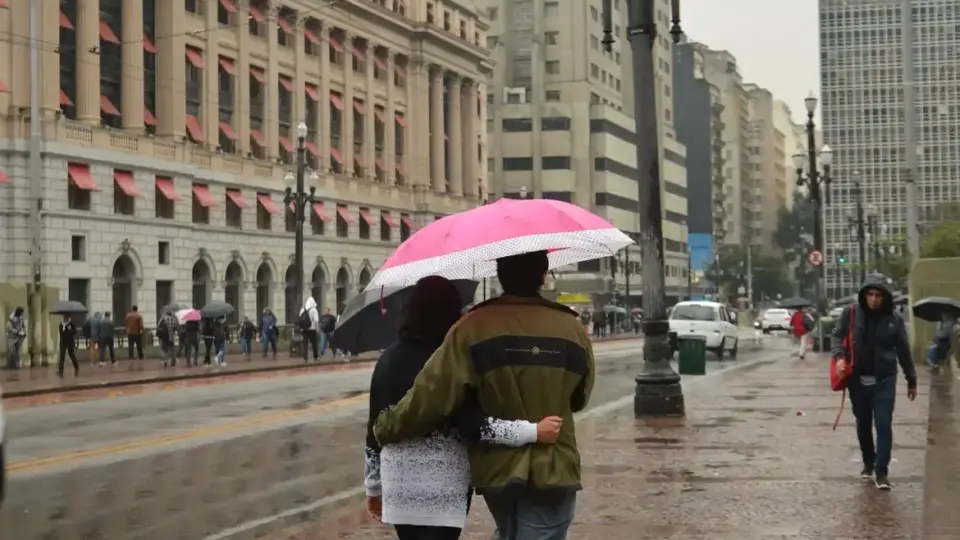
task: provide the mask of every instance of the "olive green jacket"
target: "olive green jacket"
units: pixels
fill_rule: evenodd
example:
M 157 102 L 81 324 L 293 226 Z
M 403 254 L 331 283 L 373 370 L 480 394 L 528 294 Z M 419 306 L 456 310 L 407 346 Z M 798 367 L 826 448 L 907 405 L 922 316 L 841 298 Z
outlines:
M 440 348 L 433 354 L 417 377 L 413 387 L 396 406 L 381 413 L 375 425 L 375 434 L 381 445 L 424 435 L 435 429 L 460 406 L 467 394 L 475 392 L 486 415 L 504 419 L 537 422 L 547 416 L 556 415 L 565 419 L 556 445 L 536 444 L 518 448 L 479 444 L 470 447 L 473 484 L 480 493 L 516 487 L 538 490 L 580 490 L 580 458 L 577 446 L 573 413 L 582 410 L 589 400 L 595 378 L 592 345 L 576 313 L 564 306 L 539 298 L 502 296 L 476 306 L 450 330 Z

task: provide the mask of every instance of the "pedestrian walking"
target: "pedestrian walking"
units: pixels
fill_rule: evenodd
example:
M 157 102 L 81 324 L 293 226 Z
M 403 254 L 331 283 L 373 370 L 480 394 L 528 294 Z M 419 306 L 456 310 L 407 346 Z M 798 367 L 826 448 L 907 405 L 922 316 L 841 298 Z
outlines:
M 790 323 L 793 334 L 799 343 L 798 355 L 800 359 L 804 359 L 807 351 L 810 340 L 809 332 L 813 329 L 815 322 L 808 308 L 801 308 L 794 312 L 790 319 Z
M 75 353 L 76 345 L 76 338 L 77 330 L 73 322 L 70 314 L 64 314 L 61 322 L 59 325 L 59 358 L 57 374 L 59 377 L 63 377 L 66 358 L 68 355 L 74 368 L 75 377 L 79 375 L 79 363 Z
M 225 357 L 226 351 L 226 345 L 227 329 L 225 317 L 221 317 L 213 320 L 213 343 L 215 354 L 216 365 L 227 366 Z
M 848 387 L 863 463 L 861 478 L 875 477 L 876 487 L 889 491 L 891 485 L 888 477 L 892 446 L 892 420 L 896 398 L 897 366 L 898 362 L 907 381 L 907 397 L 912 402 L 917 396 L 917 376 L 910 349 L 906 326 L 901 316 L 894 310 L 893 295 L 884 276 L 880 274 L 870 274 L 859 290 L 857 302 L 844 309 L 833 332 L 831 344 L 838 374 L 845 373 L 848 363 L 854 364 Z M 876 442 L 873 433 L 874 425 L 876 429 Z
M 483 495 L 502 539 L 564 540 L 574 516 L 576 494 L 581 488 L 580 461 L 572 415 L 586 407 L 595 378 L 592 344 L 573 310 L 539 296 L 549 268 L 547 251 L 539 251 L 497 259 L 496 268 L 503 295 L 479 304 L 449 331 L 443 343 L 434 353 L 403 400 L 380 414 L 373 431 L 381 444 L 389 444 L 425 434 L 436 428 L 476 391 L 485 414 L 497 418 L 537 421 L 532 415 L 557 415 L 564 423 L 554 448 L 535 444 L 509 450 L 489 445 L 469 446 L 472 476 L 477 493 Z
M 89 354 L 89 359 L 91 366 L 96 365 L 99 359 L 99 346 L 100 338 L 99 336 L 101 323 L 103 319 L 103 315 L 99 312 L 95 312 L 92 317 L 87 320 L 83 325 L 82 334 L 87 341 Z
M 302 335 L 302 353 L 304 362 L 308 362 L 309 356 L 308 344 L 312 352 L 314 361 L 318 360 L 319 353 L 318 340 L 318 336 L 320 329 L 320 317 L 317 308 L 316 301 L 310 296 L 305 302 L 299 314 L 298 322 L 297 323 Z
M 412 387 L 433 353 L 442 344 L 449 329 L 460 318 L 462 299 L 455 285 L 445 278 L 433 276 L 421 279 L 416 285 L 402 315 L 397 341 L 383 352 L 376 365 L 371 379 L 369 416 L 365 452 L 365 483 L 368 513 L 376 519 L 394 526 L 399 540 L 442 540 L 459 538 L 470 506 L 470 464 L 465 442 L 518 447 L 538 442 L 552 444 L 559 434 L 562 420 L 556 417 L 545 418 L 538 424 L 522 420 L 511 421 L 487 417 L 480 407 L 475 394 L 468 397 L 456 412 L 415 437 L 399 443 L 380 446 L 372 430 L 380 413 L 399 402 Z
M 593 333 L 594 337 L 599 338 L 605 337 L 606 322 L 606 318 L 602 309 L 598 309 L 594 311 L 593 318 Z
M 172 310 L 167 310 L 162 316 L 157 326 L 156 335 L 161 348 L 161 355 L 163 368 L 176 366 L 177 354 L 174 338 L 179 334 L 179 322 Z M 187 360 L 188 365 L 190 360 Z
M 142 315 L 138 311 L 138 305 L 133 305 L 130 312 L 125 317 L 124 324 L 128 345 L 128 359 L 134 360 L 134 350 L 136 348 L 137 358 L 141 360 L 144 358 L 143 349 L 143 338 L 144 324 Z
M 944 313 L 932 340 L 931 344 L 928 348 L 926 357 L 926 361 L 929 366 L 933 368 L 939 367 L 940 362 L 946 359 L 950 353 L 950 340 L 954 327 L 957 323 L 957 317 L 949 313 Z
M 263 358 L 267 358 L 268 349 L 272 349 L 273 357 L 275 360 L 277 356 L 277 334 L 278 330 L 277 323 L 277 318 L 269 308 L 264 308 L 260 321 L 259 327 L 260 331 L 260 337 L 263 349 Z
M 183 328 L 183 334 L 184 351 L 182 355 L 188 367 L 193 366 L 195 367 L 199 365 L 200 334 L 201 326 L 200 321 L 186 321 L 181 327 Z
M 322 359 L 329 345 L 336 327 L 337 322 L 337 318 L 332 315 L 330 308 L 323 308 L 323 313 L 320 318 L 319 324 L 320 330 L 320 346 L 319 355 Z
M 214 323 L 213 319 L 207 318 L 202 318 L 200 326 L 200 336 L 203 342 L 204 350 L 204 365 L 211 365 L 212 361 L 212 357 L 216 352 L 214 348 Z
M 99 365 L 103 366 L 105 358 L 106 352 L 109 352 L 110 361 L 112 365 L 116 364 L 115 353 L 115 336 L 116 332 L 115 325 L 110 312 L 104 312 L 103 317 L 99 322 L 98 340 L 99 344 L 99 354 L 98 359 Z
M 238 332 L 242 356 L 249 359 L 251 356 L 251 349 L 256 333 L 256 327 L 248 316 L 244 316 L 239 328 Z
M 8 319 L 6 327 L 7 353 L 7 369 L 18 369 L 21 365 L 21 358 L 22 346 L 26 336 L 26 324 L 24 316 L 24 307 L 17 306 Z

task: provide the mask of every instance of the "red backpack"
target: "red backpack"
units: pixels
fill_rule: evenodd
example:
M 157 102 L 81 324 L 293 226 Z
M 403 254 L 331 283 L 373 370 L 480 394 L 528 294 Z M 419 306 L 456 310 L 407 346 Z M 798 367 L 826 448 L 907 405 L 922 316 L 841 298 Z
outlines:
M 835 357 L 831 358 L 830 367 L 830 383 L 832 391 L 842 391 L 841 406 L 832 428 L 836 430 L 843 412 L 849 379 L 852 375 L 854 367 L 854 354 L 853 331 L 856 311 L 855 304 L 850 304 L 848 311 L 848 318 L 849 324 L 847 333 L 843 340 L 842 345 L 844 352 L 844 356 L 840 358 Z M 838 372 L 837 366 L 840 360 L 845 360 L 845 366 L 842 373 Z

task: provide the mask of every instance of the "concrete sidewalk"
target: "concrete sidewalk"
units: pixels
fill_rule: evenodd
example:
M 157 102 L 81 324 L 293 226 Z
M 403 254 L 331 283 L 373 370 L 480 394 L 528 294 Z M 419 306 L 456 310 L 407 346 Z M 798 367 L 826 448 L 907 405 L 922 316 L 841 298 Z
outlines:
M 892 492 L 882 492 L 859 478 L 860 457 L 848 404 L 837 432 L 831 429 L 840 404 L 840 395 L 829 390 L 826 356 L 814 355 L 801 362 L 786 352 L 706 377 L 700 382 L 685 383 L 687 414 L 686 419 L 637 421 L 627 407 L 576 422 L 584 466 L 583 489 L 578 499 L 577 516 L 569 537 L 611 540 L 856 540 L 912 539 L 921 523 L 928 412 L 927 373 L 921 373 L 920 396 L 912 404 L 905 398 L 906 385 L 901 378 L 895 421 L 894 461 L 891 466 Z M 291 538 L 385 539 L 393 537 L 391 529 L 364 518 L 361 509 L 347 509 L 316 529 Z M 477 500 L 462 539 L 489 540 L 494 527 L 484 504 Z M 335 530 L 339 536 L 320 535 L 320 531 Z M 957 500 L 955 491 L 942 501 Z

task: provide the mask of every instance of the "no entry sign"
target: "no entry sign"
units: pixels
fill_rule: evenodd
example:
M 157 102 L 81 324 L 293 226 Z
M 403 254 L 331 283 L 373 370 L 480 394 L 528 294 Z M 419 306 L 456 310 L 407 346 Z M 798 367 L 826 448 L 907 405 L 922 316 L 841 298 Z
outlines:
M 816 266 L 820 266 L 824 263 L 824 258 L 822 252 L 818 250 L 811 250 L 808 255 L 808 261 L 811 265 Z

